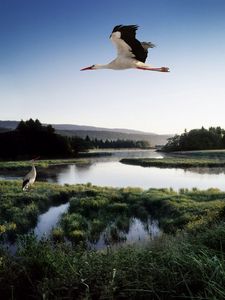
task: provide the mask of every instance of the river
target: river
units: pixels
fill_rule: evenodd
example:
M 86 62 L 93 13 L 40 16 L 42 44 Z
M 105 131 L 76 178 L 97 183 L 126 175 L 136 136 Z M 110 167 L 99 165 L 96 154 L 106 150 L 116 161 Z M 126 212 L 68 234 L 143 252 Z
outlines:
M 223 190 L 225 189 L 225 179 L 224 181 L 225 168 L 194 168 L 190 169 L 168 168 L 146 167 L 128 165 L 120 163 L 119 160 L 124 157 L 128 158 L 130 157 L 163 158 L 165 154 L 157 152 L 153 150 L 119 150 L 117 151 L 113 151 L 111 156 L 99 157 L 90 159 L 88 164 L 75 164 L 56 166 L 52 166 L 44 170 L 37 170 L 37 181 L 46 181 L 61 184 L 77 184 L 90 183 L 101 186 L 126 187 L 140 187 L 145 189 L 152 188 L 173 188 L 174 190 L 178 190 L 182 188 L 197 188 L 201 189 L 216 188 Z M 24 173 L 12 171 L 8 171 L 3 173 L 0 172 L 0 179 L 6 179 L 10 180 L 15 179 L 23 179 Z
M 225 184 L 224 176 L 225 172 L 225 168 L 194 168 L 185 170 L 177 168 L 163 168 L 135 166 L 123 164 L 119 162 L 121 158 L 138 157 L 155 158 L 159 159 L 163 158 L 165 154 L 159 153 L 153 150 L 119 150 L 112 152 L 110 156 L 104 156 L 90 159 L 88 164 L 75 164 L 56 166 L 51 166 L 45 170 L 37 168 L 37 181 L 43 181 L 54 182 L 60 184 L 80 184 L 89 182 L 95 185 L 103 186 L 124 187 L 128 186 L 133 187 L 140 187 L 145 189 L 152 188 L 172 188 L 175 190 L 182 188 L 193 188 L 195 187 L 200 189 L 217 188 L 224 190 Z M 134 218 L 130 224 L 129 232 L 124 235 L 126 242 L 144 241 L 149 239 L 153 239 L 161 233 L 156 220 L 149 220 L 147 225 L 139 220 Z M 48 211 L 40 215 L 36 227 L 33 229 L 38 238 L 51 234 L 51 230 L 56 226 L 62 214 L 67 211 L 69 204 L 67 203 L 54 207 L 50 207 Z M 22 171 L 8 171 L 6 172 L 0 172 L 0 179 L 5 179 L 9 180 L 18 179 L 22 179 L 24 175 Z M 98 249 L 104 248 L 107 245 L 105 241 L 107 230 L 101 233 L 100 239 L 94 244 L 90 244 L 91 248 Z

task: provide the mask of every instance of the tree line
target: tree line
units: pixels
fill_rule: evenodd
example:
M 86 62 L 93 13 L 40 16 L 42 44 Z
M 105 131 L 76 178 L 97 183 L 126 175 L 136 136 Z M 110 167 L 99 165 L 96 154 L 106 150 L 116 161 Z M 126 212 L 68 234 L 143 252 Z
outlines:
M 140 148 L 145 149 L 150 148 L 150 145 L 148 141 L 144 141 L 140 140 L 141 141 L 127 140 L 118 139 L 116 140 L 110 140 L 108 139 L 104 140 L 95 138 L 95 139 L 92 140 L 88 137 L 90 136 L 86 136 L 85 140 L 89 145 L 90 148 L 100 148 L 98 149 L 105 148 Z
M 37 119 L 35 120 L 32 119 L 20 122 L 15 130 L 6 132 L 0 132 L 0 159 L 28 159 L 33 156 L 41 156 L 44 158 L 52 158 L 75 157 L 81 152 L 94 148 L 145 148 L 149 146 L 147 141 L 135 141 L 119 140 L 115 141 L 105 140 L 100 140 L 96 139 L 92 140 L 87 136 L 85 139 L 78 137 L 71 137 L 63 136 L 55 132 L 55 129 L 50 125 L 45 126 Z
M 192 129 L 188 133 L 186 129 L 181 135 L 176 135 L 173 137 L 169 138 L 167 143 L 162 149 L 162 151 L 170 152 L 171 151 L 181 151 L 202 150 L 225 149 L 225 130 L 220 127 L 210 127 L 209 129 L 205 129 L 203 126 L 201 129 Z

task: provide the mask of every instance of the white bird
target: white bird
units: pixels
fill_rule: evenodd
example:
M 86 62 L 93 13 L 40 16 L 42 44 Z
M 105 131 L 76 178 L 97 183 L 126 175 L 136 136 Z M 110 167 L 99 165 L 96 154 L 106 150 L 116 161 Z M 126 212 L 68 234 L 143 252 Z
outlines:
M 23 191 L 26 191 L 29 187 L 31 185 L 35 182 L 36 176 L 37 174 L 36 169 L 34 165 L 34 161 L 39 158 L 35 158 L 31 160 L 32 166 L 32 168 L 30 172 L 26 174 L 24 178 L 23 177 L 23 182 L 22 187 Z
M 169 68 L 165 67 L 156 68 L 151 66 L 152 65 L 145 64 L 146 59 L 148 54 L 148 48 L 152 48 L 156 46 L 150 42 L 139 42 L 136 38 L 136 31 L 139 27 L 136 25 L 128 25 L 126 26 L 122 25 L 118 25 L 114 27 L 110 38 L 115 45 L 117 49 L 117 58 L 107 64 L 97 64 L 81 69 L 81 71 L 88 70 L 107 69 L 120 70 L 132 68 L 144 70 L 164 72 L 169 72 Z

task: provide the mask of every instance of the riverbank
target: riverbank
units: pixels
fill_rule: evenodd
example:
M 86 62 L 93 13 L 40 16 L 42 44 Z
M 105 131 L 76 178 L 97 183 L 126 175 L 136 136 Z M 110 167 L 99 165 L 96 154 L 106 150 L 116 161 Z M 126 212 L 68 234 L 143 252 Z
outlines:
M 66 165 L 71 164 L 85 164 L 89 163 L 88 159 L 81 159 L 77 158 L 75 159 L 56 159 L 36 160 L 35 162 L 35 166 L 36 166 L 43 169 L 47 168 L 50 166 Z M 31 162 L 29 161 L 0 161 L 0 171 L 11 170 L 29 170 L 31 167 Z
M 137 165 L 145 167 L 149 167 L 168 168 L 183 168 L 202 167 L 210 167 L 208 168 L 214 167 L 212 168 L 219 167 L 225 167 L 225 158 L 221 159 L 209 158 L 202 158 L 182 157 L 173 157 L 169 158 L 158 159 L 146 158 L 125 158 L 120 160 L 121 163 L 132 165 Z
M 11 256 L 7 250 L 0 249 L 0 292 L 3 299 L 27 299 L 34 297 L 49 299 L 103 299 L 170 299 L 175 298 L 224 299 L 225 269 L 225 228 L 224 224 L 225 206 L 225 193 L 215 189 L 204 191 L 184 189 L 176 192 L 171 189 L 152 189 L 146 190 L 126 188 L 121 189 L 107 188 L 88 185 L 60 186 L 51 184 L 36 182 L 30 192 L 25 193 L 21 191 L 20 183 L 16 181 L 0 181 L 0 220 L 15 223 L 15 227 L 9 230 L 18 232 L 17 222 L 23 218 L 30 219 L 26 213 L 31 204 L 38 207 L 38 215 L 43 207 L 52 203 L 69 201 L 71 207 L 66 216 L 67 220 L 68 231 L 82 230 L 88 233 L 88 227 L 83 226 L 84 218 L 97 226 L 103 215 L 107 216 L 111 215 L 121 217 L 134 211 L 138 212 L 140 217 L 145 218 L 149 212 L 158 218 L 161 228 L 168 233 L 163 235 L 147 245 L 126 246 L 117 248 L 108 247 L 101 251 L 87 251 L 81 242 L 73 241 L 71 245 L 67 243 L 43 239 L 39 241 L 32 235 L 22 235 L 17 242 L 18 249 L 15 256 Z M 5 224 L 1 224 L 1 229 L 4 229 Z
M 171 156 L 178 157 L 185 157 L 200 158 L 204 158 L 213 159 L 211 158 L 220 159 L 225 159 L 225 149 L 220 149 L 218 150 L 202 150 L 184 151 L 167 152 L 165 152 Z

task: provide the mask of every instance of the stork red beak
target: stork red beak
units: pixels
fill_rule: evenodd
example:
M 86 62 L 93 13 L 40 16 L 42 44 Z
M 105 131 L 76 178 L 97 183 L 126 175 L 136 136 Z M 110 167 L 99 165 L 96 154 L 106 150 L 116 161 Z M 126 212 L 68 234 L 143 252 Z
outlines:
M 93 70 L 93 66 L 89 66 L 91 67 L 86 67 L 81 69 L 80 71 L 89 70 Z

